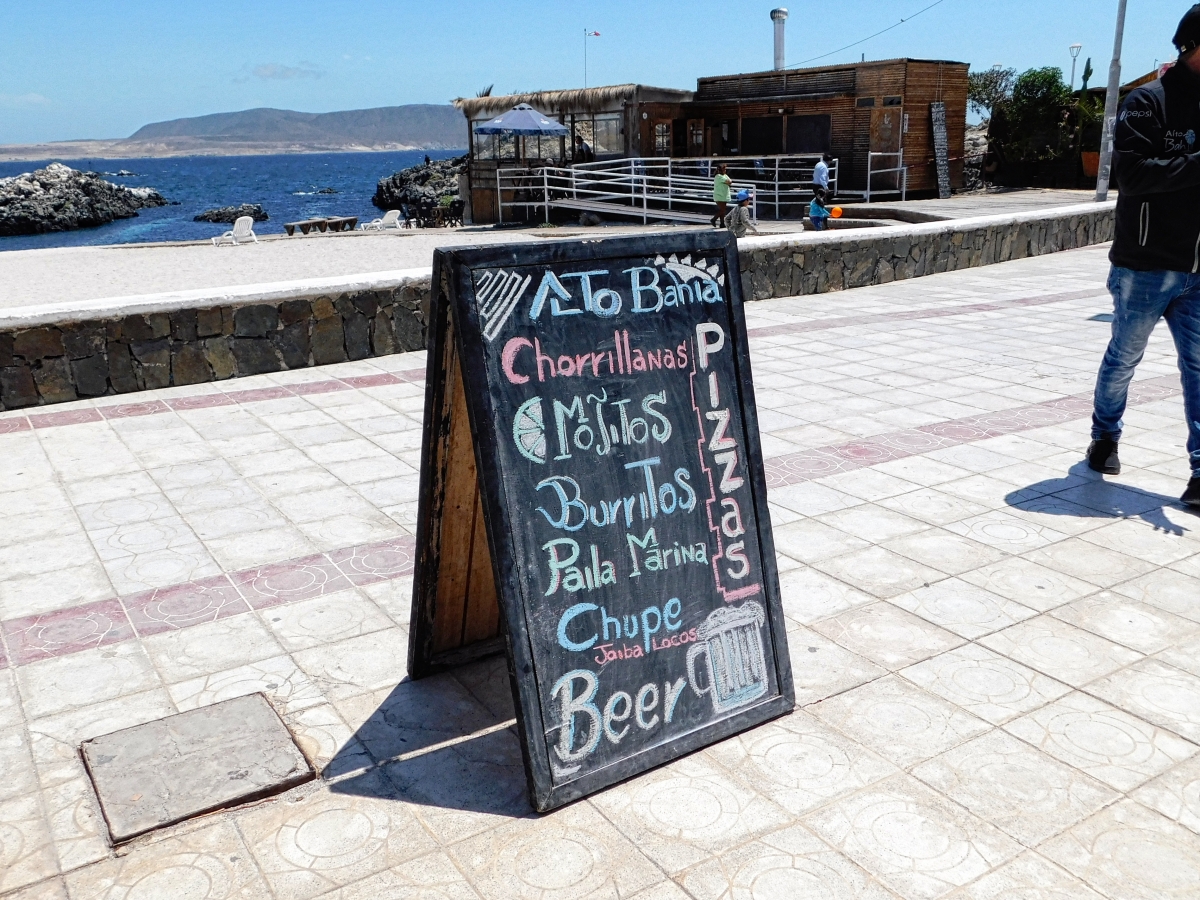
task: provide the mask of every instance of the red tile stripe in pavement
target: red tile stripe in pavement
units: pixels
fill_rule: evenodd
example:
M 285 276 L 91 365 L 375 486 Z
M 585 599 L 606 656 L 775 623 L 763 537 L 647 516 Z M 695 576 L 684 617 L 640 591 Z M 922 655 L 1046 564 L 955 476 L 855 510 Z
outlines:
M 64 426 L 115 419 L 161 414 L 171 412 L 229 406 L 286 398 L 406 383 L 423 383 L 426 373 L 423 368 L 392 373 L 345 377 L 333 379 L 175 398 L 43 413 L 37 412 L 0 419 L 0 434 Z
M 0 667 L 15 666 L 267 608 L 308 599 L 411 574 L 415 557 L 415 539 L 406 536 L 395 540 L 359 546 L 189 582 L 116 599 L 105 600 L 40 615 L 0 622 Z M 989 438 L 1079 419 L 1091 412 L 1091 395 L 1074 395 L 1021 408 L 948 421 L 853 442 L 790 454 L 765 461 L 767 485 L 775 488 Z M 1148 403 L 1179 394 L 1177 376 L 1165 376 L 1133 383 L 1130 393 L 1130 404 Z
M 876 324 L 899 321 L 947 317 L 1007 309 L 1045 305 L 1073 300 L 1107 296 L 1107 290 L 1102 287 L 1088 290 L 993 301 L 982 303 L 909 310 L 885 313 L 849 315 L 841 317 L 780 324 L 747 329 L 748 338 L 756 338 L 795 334 L 844 327 Z
M 425 380 L 425 369 L 415 369 L 393 373 L 357 376 L 219 393 L 47 413 L 32 412 L 26 415 L 0 419 L 0 434 L 170 412 L 227 406 L 300 396 L 404 383 L 419 383 Z M 1085 290 L 972 304 L 849 316 L 781 324 L 748 329 L 748 337 L 755 338 L 794 334 L 852 326 L 955 316 L 988 311 L 1052 304 L 1072 300 L 1103 296 L 1105 288 Z
M 763 462 L 768 489 L 782 487 L 926 453 L 939 449 L 1066 422 L 1088 416 L 1093 409 L 1091 393 L 1064 397 L 1033 405 L 936 423 L 838 445 L 831 445 L 772 458 Z M 1131 405 L 1148 403 L 1176 395 L 1181 391 L 1178 376 L 1163 376 L 1132 383 L 1128 400 Z
M 164 588 L 0 623 L 0 667 L 25 665 L 37 661 L 195 625 L 292 602 L 296 602 L 411 574 L 415 557 L 415 540 L 408 536 L 179 584 Z

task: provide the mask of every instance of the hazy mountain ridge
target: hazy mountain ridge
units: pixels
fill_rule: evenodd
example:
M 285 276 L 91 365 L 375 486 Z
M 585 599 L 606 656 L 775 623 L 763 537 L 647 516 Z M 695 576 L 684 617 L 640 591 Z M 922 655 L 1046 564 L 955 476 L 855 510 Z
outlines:
M 319 113 L 263 108 L 177 119 L 145 125 L 128 138 L 109 140 L 83 140 L 24 145 L 0 145 L 0 160 L 101 157 L 124 158 L 196 155 L 218 155 L 424 149 L 434 150 L 463 148 L 467 142 L 466 122 L 461 113 L 449 104 L 414 104 L 401 106 Z
M 326 144 L 336 142 L 352 145 L 401 144 L 438 149 L 449 149 L 462 146 L 466 138 L 466 124 L 463 115 L 451 105 L 414 104 L 401 106 L 321 113 L 308 113 L 270 108 L 261 108 L 172 120 L 145 125 L 127 139 L 131 141 L 154 141 L 182 137 L 243 142 L 309 142 Z

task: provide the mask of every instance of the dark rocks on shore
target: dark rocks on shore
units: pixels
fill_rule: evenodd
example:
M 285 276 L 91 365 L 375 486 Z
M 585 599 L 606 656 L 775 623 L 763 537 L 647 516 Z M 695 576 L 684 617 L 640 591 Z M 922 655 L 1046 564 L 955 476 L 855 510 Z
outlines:
M 467 159 L 466 155 L 458 157 L 410 167 L 380 180 L 371 202 L 382 210 L 399 209 L 402 204 L 439 204 L 443 197 L 458 197 L 458 175 L 466 171 Z
M 981 190 L 986 186 L 983 171 L 988 149 L 987 122 L 977 125 L 967 126 L 965 134 L 964 159 L 964 191 Z
M 210 209 L 194 217 L 193 221 L 232 224 L 238 218 L 245 216 L 251 216 L 256 222 L 267 221 L 269 217 L 260 204 L 243 204 L 239 206 L 232 206 Z
M 7 236 L 56 232 L 103 225 L 120 218 L 136 217 L 138 209 L 168 205 L 168 201 L 152 188 L 129 188 L 109 183 L 96 174 L 80 172 L 60 163 L 52 163 L 45 168 L 7 178 L 0 178 L 0 236 Z

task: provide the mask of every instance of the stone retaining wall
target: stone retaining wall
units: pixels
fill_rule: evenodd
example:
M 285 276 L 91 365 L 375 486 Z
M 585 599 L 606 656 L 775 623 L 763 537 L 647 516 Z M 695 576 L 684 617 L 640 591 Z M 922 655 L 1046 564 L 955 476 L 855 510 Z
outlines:
M 238 305 L 202 306 L 95 319 L 0 332 L 0 408 L 11 409 L 329 364 L 424 348 L 429 298 L 429 277 L 389 288 Z
M 874 285 L 948 271 L 1014 260 L 1111 241 L 1115 224 L 1115 204 L 1109 203 L 1066 208 L 1038 217 L 1029 214 L 950 221 L 879 230 L 877 234 L 856 231 L 853 238 L 834 232 L 797 241 L 793 238 L 760 237 L 741 241 L 740 261 L 744 297 L 755 300 L 819 293 Z
M 0 409 L 12 409 L 329 364 L 425 348 L 430 295 L 428 270 L 349 279 L 211 292 L 193 291 L 170 298 L 138 298 L 138 303 L 89 304 L 87 309 L 40 309 L 23 316 L 13 309 L 0 316 Z M 752 300 L 834 291 L 1039 255 L 1111 240 L 1115 212 L 1111 203 L 1015 215 L 884 228 L 873 234 L 836 232 L 802 238 L 763 236 L 742 241 L 740 254 L 744 296 Z

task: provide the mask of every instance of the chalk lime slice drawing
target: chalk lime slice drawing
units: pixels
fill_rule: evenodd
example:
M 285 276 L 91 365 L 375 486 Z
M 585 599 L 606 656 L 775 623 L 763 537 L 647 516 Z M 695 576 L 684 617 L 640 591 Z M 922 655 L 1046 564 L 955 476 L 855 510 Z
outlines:
M 542 404 L 541 397 L 535 397 L 521 405 L 514 418 L 513 429 L 513 437 L 517 448 L 522 455 L 536 463 L 544 463 L 546 458 L 546 445 Z

